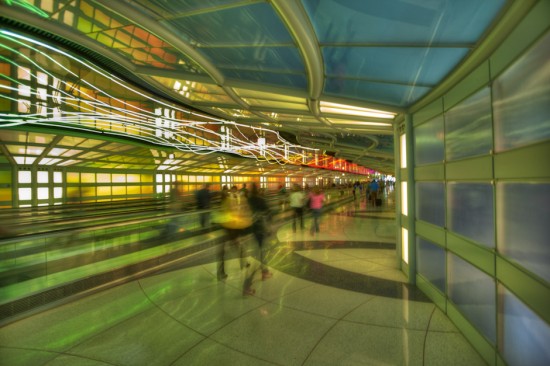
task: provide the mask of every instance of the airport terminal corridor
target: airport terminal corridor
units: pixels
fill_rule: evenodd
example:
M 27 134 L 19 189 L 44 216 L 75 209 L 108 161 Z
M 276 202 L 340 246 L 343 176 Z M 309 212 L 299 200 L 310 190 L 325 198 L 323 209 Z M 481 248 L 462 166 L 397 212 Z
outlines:
M 246 270 L 241 270 L 238 258 L 229 259 L 226 266 L 228 277 L 224 282 L 216 280 L 216 263 L 213 256 L 204 256 L 197 265 L 188 265 L 125 284 L 48 310 L 0 328 L 0 348 L 5 365 L 336 365 L 485 365 L 484 361 L 445 315 L 418 289 L 408 285 L 402 272 L 397 269 L 394 210 L 390 196 L 382 208 L 370 206 L 361 198 L 322 216 L 319 233 L 310 234 L 311 218 L 306 220 L 304 230 L 293 232 L 291 222 L 283 223 L 269 239 L 268 260 L 273 277 L 263 281 L 258 273 L 253 284 L 255 296 L 242 296 L 242 285 Z M 251 255 L 249 271 L 257 267 L 257 263 Z M 247 243 L 254 252 L 254 241 Z

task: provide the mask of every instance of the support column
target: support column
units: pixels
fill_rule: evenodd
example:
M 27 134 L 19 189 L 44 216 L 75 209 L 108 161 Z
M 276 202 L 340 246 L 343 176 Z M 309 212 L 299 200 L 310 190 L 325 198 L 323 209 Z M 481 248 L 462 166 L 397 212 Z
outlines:
M 396 235 L 396 254 L 397 268 L 402 269 L 402 229 L 402 207 L 401 202 L 402 198 L 401 185 L 402 178 L 401 169 L 401 147 L 400 138 L 401 134 L 400 123 L 394 123 L 394 163 L 395 179 L 396 179 L 394 188 L 395 200 Z
M 408 240 L 408 270 L 409 284 L 416 284 L 416 249 L 415 218 L 416 214 L 415 197 L 415 191 L 414 168 L 415 164 L 414 157 L 414 136 L 412 116 L 411 114 L 405 114 L 405 121 L 406 147 L 406 157 L 407 167 L 406 171 L 407 179 L 407 201 L 408 213 L 407 218 Z

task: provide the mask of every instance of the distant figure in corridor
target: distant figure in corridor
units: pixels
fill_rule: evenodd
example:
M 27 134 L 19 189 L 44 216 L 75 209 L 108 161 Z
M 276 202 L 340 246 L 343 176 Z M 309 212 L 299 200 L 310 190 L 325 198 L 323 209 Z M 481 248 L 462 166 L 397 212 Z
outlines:
M 293 232 L 296 232 L 298 219 L 300 223 L 300 229 L 303 230 L 304 226 L 303 216 L 304 206 L 306 202 L 306 196 L 299 185 L 295 184 L 293 187 L 293 190 L 289 197 L 289 204 L 293 211 L 293 221 L 292 225 L 293 229 Z
M 374 207 L 375 205 L 376 207 L 376 201 L 378 197 L 378 194 L 379 186 L 376 180 L 374 178 L 369 184 L 370 199 Z
M 210 209 L 211 201 L 211 193 L 209 189 L 209 184 L 204 184 L 203 188 L 197 190 L 195 195 L 196 199 L 197 207 L 198 210 L 206 210 Z M 200 218 L 200 224 L 202 228 L 209 226 L 210 216 L 210 212 L 206 211 L 200 213 L 199 220 Z
M 322 212 L 323 205 L 325 200 L 325 195 L 321 190 L 319 186 L 315 186 L 309 195 L 309 208 L 311 209 L 312 213 L 313 220 L 310 232 L 312 236 L 315 233 L 320 231 L 319 227 L 319 223 Z

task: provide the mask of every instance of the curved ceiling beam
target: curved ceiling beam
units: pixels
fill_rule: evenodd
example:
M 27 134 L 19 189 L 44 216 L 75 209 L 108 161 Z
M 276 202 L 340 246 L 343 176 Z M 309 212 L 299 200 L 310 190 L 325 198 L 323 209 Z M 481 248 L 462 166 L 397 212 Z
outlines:
M 324 65 L 322 55 L 318 45 L 316 35 L 308 17 L 301 3 L 297 0 L 272 0 L 271 3 L 279 14 L 297 43 L 300 50 L 304 58 L 306 70 L 308 77 L 308 92 L 309 96 L 308 105 L 312 114 L 325 124 L 332 126 L 329 122 L 320 116 L 319 99 L 322 93 L 324 82 Z
M 301 4 L 298 0 L 272 0 L 271 3 L 280 15 L 283 20 L 294 37 L 301 51 L 305 61 L 309 83 L 309 88 L 308 90 L 310 99 L 314 100 L 318 100 L 322 93 L 324 80 L 324 66 L 321 53 L 318 45 L 316 41 L 317 37 L 305 12 Z

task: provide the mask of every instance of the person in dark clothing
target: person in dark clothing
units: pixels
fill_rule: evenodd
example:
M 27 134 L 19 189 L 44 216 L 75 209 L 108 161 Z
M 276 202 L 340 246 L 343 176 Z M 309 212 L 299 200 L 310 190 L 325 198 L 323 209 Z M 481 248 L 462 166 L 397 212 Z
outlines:
M 197 210 L 206 210 L 210 209 L 211 199 L 211 193 L 209 189 L 209 185 L 205 184 L 202 189 L 198 190 L 195 195 L 196 196 Z M 209 224 L 210 218 L 210 212 L 206 211 L 200 213 L 200 223 L 202 228 L 206 228 Z
M 262 195 L 257 186 L 253 184 L 249 193 L 248 203 L 253 215 L 252 232 L 257 242 L 259 249 L 260 268 L 262 273 L 262 281 L 272 277 L 272 273 L 269 271 L 265 262 L 265 253 L 264 242 L 268 234 L 268 230 L 267 223 L 270 219 L 272 215 L 270 208 L 266 200 Z M 243 295 L 252 295 L 256 291 L 251 288 L 253 277 L 256 271 L 252 270 L 247 275 L 243 287 Z

